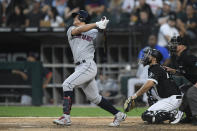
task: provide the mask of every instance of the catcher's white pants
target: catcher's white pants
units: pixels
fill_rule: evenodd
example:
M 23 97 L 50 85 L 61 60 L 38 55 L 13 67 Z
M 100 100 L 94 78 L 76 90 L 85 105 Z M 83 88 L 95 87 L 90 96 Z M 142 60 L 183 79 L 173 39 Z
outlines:
M 157 111 L 162 110 L 167 111 L 171 111 L 176 109 L 179 108 L 180 104 L 181 106 L 182 99 L 179 98 L 178 100 L 177 95 L 173 95 L 171 96 L 170 97 L 159 100 L 154 104 L 150 107 L 149 106 L 148 111 Z
M 135 92 L 135 85 L 139 83 L 145 84 L 144 83 L 148 80 L 144 78 L 145 79 L 137 78 L 130 78 L 128 81 L 128 87 L 127 85 L 128 91 L 128 97 L 133 96 Z M 147 98 L 148 98 L 145 92 L 143 95 L 143 101 L 147 103 Z
M 79 65 L 75 67 L 75 72 L 68 77 L 63 83 L 63 91 L 73 91 L 73 88 L 78 87 L 82 88 L 82 89 L 87 97 L 90 101 L 96 104 L 99 104 L 102 98 L 99 93 L 95 79 L 95 77 L 97 73 L 97 68 L 96 63 L 92 60 L 86 60 L 86 62 Z

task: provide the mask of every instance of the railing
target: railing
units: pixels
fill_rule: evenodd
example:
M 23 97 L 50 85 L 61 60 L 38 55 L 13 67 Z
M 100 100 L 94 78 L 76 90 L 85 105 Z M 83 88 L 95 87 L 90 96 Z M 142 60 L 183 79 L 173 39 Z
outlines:
M 21 46 L 27 46 L 28 48 L 32 47 L 36 44 L 40 49 L 40 57 L 44 67 L 48 68 L 52 71 L 53 75 L 52 81 L 47 87 L 45 91 L 50 97 L 54 99 L 54 104 L 61 104 L 61 97 L 62 93 L 61 84 L 74 70 L 75 65 L 73 64 L 72 55 L 67 39 L 66 34 L 66 28 L 15 28 L 3 27 L 5 28 L 0 28 L 0 32 L 1 46 L 5 45 L 5 48 L 9 53 L 10 47 L 5 44 L 8 43 L 13 43 L 12 50 L 20 48 L 20 43 L 26 43 Z M 99 73 L 102 72 L 107 75 L 112 76 L 117 80 L 122 70 L 126 68 L 126 66 L 130 65 L 131 69 L 135 69 L 137 65 L 137 56 L 140 49 L 147 43 L 143 43 L 144 37 L 141 32 L 137 32 L 134 28 L 130 27 L 126 29 L 107 29 L 107 46 L 108 50 L 105 56 L 103 56 L 103 46 L 100 44 L 96 50 L 95 56 L 95 60 L 97 64 Z M 76 96 L 75 100 L 76 104 L 82 104 L 80 100 L 82 95 L 79 90 L 76 90 Z M 10 86 L 10 88 L 16 88 L 21 87 L 17 86 Z M 26 52 L 25 47 L 21 47 L 24 48 L 24 52 Z M 52 88 L 52 94 L 50 93 Z

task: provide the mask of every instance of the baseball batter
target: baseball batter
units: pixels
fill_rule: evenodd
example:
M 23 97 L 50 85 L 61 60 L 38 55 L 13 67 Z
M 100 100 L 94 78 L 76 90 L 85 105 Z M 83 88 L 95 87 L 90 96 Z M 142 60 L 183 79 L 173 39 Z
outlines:
M 97 73 L 97 67 L 93 59 L 94 57 L 95 48 L 95 44 L 98 38 L 98 30 L 95 28 L 98 28 L 102 30 L 105 29 L 109 21 L 105 17 L 100 21 L 95 23 L 89 24 L 87 24 L 89 19 L 89 16 L 87 12 L 83 10 L 81 10 L 77 13 L 73 13 L 72 15 L 74 19 L 73 26 L 72 26 L 68 29 L 67 34 L 68 40 L 73 54 L 74 60 L 75 65 L 76 65 L 74 73 L 69 76 L 63 83 L 63 90 L 64 94 L 63 105 L 63 116 L 58 119 L 53 121 L 54 124 L 63 125 L 71 125 L 70 114 L 70 112 L 73 100 L 73 89 L 77 87 L 81 87 L 87 97 L 91 102 L 96 104 L 100 107 L 116 116 L 113 122 L 108 125 L 111 126 L 119 126 L 121 121 L 124 121 L 126 118 L 126 114 L 123 113 L 119 111 L 114 107 L 105 99 L 100 95 L 99 94 L 97 86 L 95 79 L 95 77 Z

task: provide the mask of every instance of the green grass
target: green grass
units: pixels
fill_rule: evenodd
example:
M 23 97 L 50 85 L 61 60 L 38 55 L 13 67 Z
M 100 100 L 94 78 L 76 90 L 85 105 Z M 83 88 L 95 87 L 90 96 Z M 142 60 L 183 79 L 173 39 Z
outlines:
M 62 113 L 62 108 L 60 107 L 48 107 L 44 106 L 39 107 L 29 106 L 0 106 L 0 117 L 23 117 L 27 116 L 40 117 L 56 117 L 61 115 Z M 71 113 L 72 116 L 91 116 L 112 116 L 111 114 L 105 111 L 104 110 L 97 107 L 73 107 Z M 141 114 L 146 108 L 137 108 L 128 113 L 128 116 L 140 116 Z M 122 110 L 120 107 L 119 109 L 122 111 Z

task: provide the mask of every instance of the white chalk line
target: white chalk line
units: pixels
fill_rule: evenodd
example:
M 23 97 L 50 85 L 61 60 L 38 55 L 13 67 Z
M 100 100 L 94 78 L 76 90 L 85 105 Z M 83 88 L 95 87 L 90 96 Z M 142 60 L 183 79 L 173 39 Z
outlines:
M 27 119 L 39 118 L 43 119 L 50 118 L 48 119 L 53 118 L 60 118 L 58 117 L 0 117 L 0 119 L 11 119 L 22 118 L 26 118 L 24 119 L 28 118 Z M 90 117 L 85 117 L 87 116 L 83 117 L 79 117 L 71 116 L 71 118 L 80 118 L 78 119 L 85 118 L 91 118 L 89 119 L 94 118 L 115 118 L 112 116 L 104 116 Z M 140 118 L 142 117 L 131 116 L 127 116 L 127 118 Z

